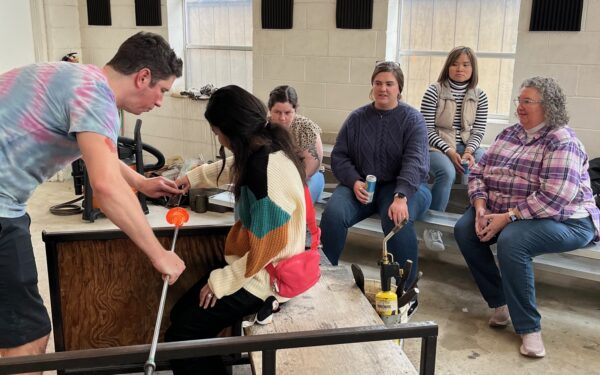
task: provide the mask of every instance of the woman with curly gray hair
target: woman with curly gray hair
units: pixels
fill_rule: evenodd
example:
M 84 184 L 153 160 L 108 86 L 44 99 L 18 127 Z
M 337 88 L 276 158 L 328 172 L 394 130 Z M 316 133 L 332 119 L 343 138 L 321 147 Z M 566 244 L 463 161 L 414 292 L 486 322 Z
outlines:
M 600 213 L 593 200 L 588 171 L 588 158 L 583 146 L 567 123 L 566 98 L 557 82 L 553 78 L 535 77 L 523 81 L 516 101 L 519 123 L 507 128 L 499 134 L 495 141 L 473 170 L 469 179 L 469 197 L 472 205 L 456 224 L 454 234 L 460 249 L 488 306 L 494 309 L 488 324 L 493 327 L 506 327 L 511 320 L 515 330 L 522 338 L 520 353 L 529 357 L 539 358 L 546 354 L 541 334 L 541 317 L 536 306 L 532 257 L 546 253 L 570 251 L 599 240 Z M 489 246 L 495 242 L 497 246 L 498 267 Z

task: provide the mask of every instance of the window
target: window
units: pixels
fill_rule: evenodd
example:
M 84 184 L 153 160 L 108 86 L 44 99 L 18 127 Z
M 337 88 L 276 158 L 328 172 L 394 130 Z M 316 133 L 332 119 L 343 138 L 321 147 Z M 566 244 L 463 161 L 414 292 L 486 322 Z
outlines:
M 191 88 L 199 88 L 210 83 L 217 87 L 221 87 L 230 84 L 235 84 L 252 91 L 252 0 L 185 0 L 184 17 L 185 21 L 186 87 Z
M 428 86 L 436 81 L 449 51 L 456 46 L 463 45 L 470 47 L 476 52 L 478 58 L 479 78 L 479 86 L 486 92 L 489 102 L 489 118 L 506 119 L 510 117 L 513 74 L 518 27 L 518 19 L 520 0 L 402 0 L 399 18 L 398 57 L 405 74 L 405 89 L 402 94 L 408 103 L 419 109 L 422 97 Z

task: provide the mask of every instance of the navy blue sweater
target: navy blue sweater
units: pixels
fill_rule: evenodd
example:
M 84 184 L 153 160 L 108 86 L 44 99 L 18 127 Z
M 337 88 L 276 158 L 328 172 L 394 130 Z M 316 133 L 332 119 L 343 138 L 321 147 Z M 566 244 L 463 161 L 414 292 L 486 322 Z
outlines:
M 350 114 L 344 123 L 339 133 L 331 156 L 333 173 L 342 184 L 352 188 L 356 180 L 364 180 L 367 175 L 371 174 L 377 176 L 377 182 L 396 182 L 395 192 L 404 193 L 409 199 L 420 184 L 427 181 L 429 169 L 429 156 L 427 134 L 425 120 L 420 112 L 403 102 L 399 102 L 398 106 L 392 110 L 382 111 L 375 109 L 372 103 L 357 109 Z

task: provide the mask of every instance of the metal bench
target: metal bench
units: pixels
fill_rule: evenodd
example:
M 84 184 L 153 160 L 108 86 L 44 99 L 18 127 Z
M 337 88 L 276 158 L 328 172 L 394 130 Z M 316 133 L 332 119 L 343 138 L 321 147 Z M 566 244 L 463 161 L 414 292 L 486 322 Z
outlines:
M 540 255 L 534 258 L 534 264 L 536 268 L 587 280 L 600 281 L 600 242 L 566 253 Z M 424 229 L 437 229 L 447 234 L 444 238 L 444 242 L 447 247 L 458 249 L 453 236 L 454 225 L 462 215 L 459 214 L 429 210 L 424 217 L 416 223 L 417 235 L 421 235 Z M 364 235 L 375 236 L 382 238 L 383 234 L 378 216 L 373 216 L 362 221 L 353 226 L 350 231 Z M 316 215 L 319 222 L 327 200 L 332 194 L 324 190 L 316 206 Z M 217 199 L 210 197 L 209 203 L 233 206 L 232 199 Z M 334 183 L 330 185 L 326 188 L 336 187 Z M 456 184 L 459 189 L 463 185 Z
M 536 268 L 574 277 L 584 279 L 595 281 L 600 281 L 600 243 L 596 243 L 570 252 L 553 254 L 545 254 L 533 258 L 533 262 Z M 461 216 L 460 214 L 451 213 L 429 210 L 423 218 L 416 223 L 418 237 L 422 234 L 424 229 L 436 229 L 448 234 L 444 238 L 445 245 L 450 248 L 458 249 L 456 242 L 454 241 L 453 232 L 455 224 Z M 353 232 L 382 238 L 383 234 L 379 218 L 375 216 L 373 216 L 358 223 L 350 229 Z M 317 221 L 320 221 L 324 206 L 331 193 L 324 191 L 319 201 L 316 208 Z

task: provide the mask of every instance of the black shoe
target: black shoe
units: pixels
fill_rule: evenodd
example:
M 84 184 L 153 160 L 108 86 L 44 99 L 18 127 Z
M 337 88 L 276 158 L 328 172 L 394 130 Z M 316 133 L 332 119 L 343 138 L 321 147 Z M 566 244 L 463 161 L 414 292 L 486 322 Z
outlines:
M 256 321 L 260 324 L 269 324 L 272 320 L 272 314 L 279 311 L 279 304 L 277 300 L 274 296 L 269 296 L 265 301 L 263 305 L 256 315 Z

